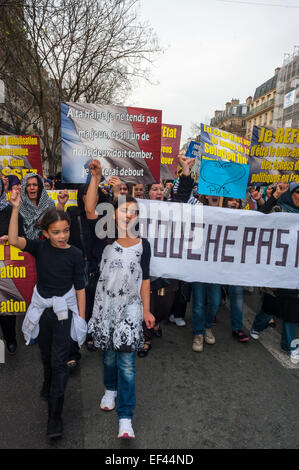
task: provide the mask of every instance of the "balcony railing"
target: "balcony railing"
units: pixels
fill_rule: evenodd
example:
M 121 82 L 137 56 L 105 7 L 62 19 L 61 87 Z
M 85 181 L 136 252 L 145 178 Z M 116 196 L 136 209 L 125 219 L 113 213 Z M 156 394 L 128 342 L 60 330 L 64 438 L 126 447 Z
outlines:
M 249 111 L 245 117 L 246 118 L 247 118 L 254 115 L 266 110 L 266 109 L 271 107 L 274 106 L 274 98 L 272 98 L 272 99 L 256 107 Z

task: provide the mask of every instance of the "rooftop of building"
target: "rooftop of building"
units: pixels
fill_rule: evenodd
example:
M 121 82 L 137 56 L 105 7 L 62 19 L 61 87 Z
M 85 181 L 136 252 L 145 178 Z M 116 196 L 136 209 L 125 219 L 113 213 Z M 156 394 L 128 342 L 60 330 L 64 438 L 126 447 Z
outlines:
M 276 88 L 277 80 L 277 74 L 274 75 L 274 76 L 265 82 L 257 88 L 256 88 L 253 100 L 257 100 L 258 99 L 262 96 L 275 89 Z

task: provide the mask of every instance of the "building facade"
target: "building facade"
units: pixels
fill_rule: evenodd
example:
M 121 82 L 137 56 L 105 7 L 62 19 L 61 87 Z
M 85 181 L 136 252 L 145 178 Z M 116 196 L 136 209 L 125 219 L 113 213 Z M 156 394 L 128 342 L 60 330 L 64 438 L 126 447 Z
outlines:
M 293 128 L 299 128 L 299 46 L 296 46 L 292 55 L 287 54 L 285 57 L 282 68 L 279 72 L 277 79 L 277 86 L 275 99 L 273 125 L 274 127 Z
M 251 139 L 252 130 L 254 125 L 261 126 L 273 126 L 274 112 L 274 107 L 278 74 L 281 68 L 276 68 L 274 76 L 255 89 L 255 93 L 253 97 L 248 97 L 246 101 L 249 107 L 249 110 L 245 118 L 246 124 L 246 138 Z
M 216 110 L 213 118 L 211 119 L 210 124 L 212 126 L 244 137 L 246 130 L 245 121 L 245 117 L 249 109 L 248 103 L 240 103 L 239 99 L 232 99 L 231 102 L 227 102 L 225 106 L 225 110 Z

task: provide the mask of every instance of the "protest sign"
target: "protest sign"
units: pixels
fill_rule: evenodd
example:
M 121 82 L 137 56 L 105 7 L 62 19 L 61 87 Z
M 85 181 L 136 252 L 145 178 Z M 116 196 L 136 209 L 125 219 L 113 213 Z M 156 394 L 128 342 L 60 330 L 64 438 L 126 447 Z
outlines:
M 200 150 L 202 159 L 224 160 L 244 164 L 248 163 L 249 148 L 250 142 L 243 137 L 230 133 L 226 131 L 202 124 L 201 125 L 201 145 Z
M 179 163 L 178 158 L 180 148 L 181 132 L 182 127 L 179 125 L 162 124 L 161 130 L 162 134 L 161 139 L 161 165 L 162 163 L 161 172 L 161 179 L 170 179 L 167 177 L 164 178 L 162 170 L 163 166 L 166 166 L 166 169 L 169 170 L 173 178 L 176 178 L 177 168 Z
M 62 103 L 62 173 L 64 182 L 85 183 L 89 172 L 88 163 L 94 158 L 99 160 L 102 167 L 103 175 L 106 179 L 115 176 L 128 183 L 142 183 L 147 184 L 160 181 L 161 139 L 161 122 L 162 112 L 158 110 L 117 106 L 73 103 Z
M 209 160 L 202 160 L 199 173 L 198 186 L 198 194 L 230 197 L 243 199 L 245 198 L 249 174 L 250 169 L 250 165 L 244 165 L 232 162 Z
M 254 126 L 252 136 L 249 161 L 250 165 L 249 185 L 266 185 L 282 181 L 286 183 L 299 182 L 299 129 L 283 128 L 274 129 L 270 127 L 266 127 Z
M 69 198 L 64 207 L 65 211 L 68 207 L 77 206 L 77 190 L 68 190 Z M 48 190 L 47 193 L 52 200 L 54 201 L 55 205 L 56 207 L 58 203 L 58 195 L 60 191 L 61 190 Z
M 196 205 L 140 200 L 139 204 L 141 236 L 147 238 L 151 245 L 152 253 L 150 269 L 151 276 L 178 279 L 188 282 L 202 282 L 246 286 L 261 286 L 299 289 L 299 222 L 297 214 L 285 213 L 262 214 L 257 211 L 248 211 Z
M 14 246 L 6 244 L 7 245 L 2 244 L 0 247 L 0 315 L 6 315 L 25 314 L 30 303 L 34 286 L 36 283 L 36 279 L 35 258 L 28 253 L 22 252 Z
M 37 173 L 42 176 L 42 167 L 39 136 L 26 136 L 0 135 L 0 170 L 3 176 L 13 175 L 17 176 L 21 181 L 27 173 Z
M 199 142 L 193 141 L 191 140 L 185 154 L 186 157 L 195 158 L 200 158 L 201 154 L 200 151 L 201 145 Z

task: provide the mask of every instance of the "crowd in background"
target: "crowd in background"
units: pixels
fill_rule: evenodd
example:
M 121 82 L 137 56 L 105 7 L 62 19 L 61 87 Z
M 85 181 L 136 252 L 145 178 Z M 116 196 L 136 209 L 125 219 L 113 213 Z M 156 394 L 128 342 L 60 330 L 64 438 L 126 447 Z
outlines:
M 1 177 L 0 182 L 0 243 L 8 243 L 8 236 L 14 204 L 17 208 L 18 236 L 25 240 L 23 247 L 30 246 L 31 241 L 43 240 L 52 223 L 63 222 L 69 225 L 68 243 L 80 251 L 84 275 L 85 303 L 85 320 L 90 325 L 84 346 L 91 352 L 103 349 L 103 332 L 98 333 L 98 323 L 104 319 L 96 317 L 95 309 L 101 310 L 105 304 L 103 297 L 109 295 L 109 308 L 115 301 L 108 292 L 100 293 L 99 286 L 102 280 L 113 290 L 107 279 L 101 278 L 107 253 L 111 256 L 111 266 L 117 262 L 107 244 L 95 235 L 95 226 L 100 218 L 95 208 L 103 202 L 111 202 L 119 212 L 122 206 L 117 205 L 118 195 L 127 196 L 126 217 L 136 218 L 137 208 L 131 217 L 128 209 L 137 206 L 138 199 L 179 202 L 212 206 L 220 206 L 220 197 L 198 195 L 197 184 L 192 175 L 193 159 L 181 158 L 182 174 L 179 178 L 145 186 L 141 184 L 129 185 L 114 177 L 103 183 L 100 164 L 94 159 L 90 165 L 90 183 L 83 185 L 66 185 L 61 180 L 61 173 L 51 178 L 29 173 L 21 182 L 16 176 Z M 179 327 L 186 326 L 186 312 L 188 304 L 192 299 L 192 348 L 194 352 L 203 352 L 205 344 L 214 345 L 216 340 L 213 328 L 217 322 L 218 312 L 223 299 L 229 299 L 232 337 L 240 343 L 247 343 L 250 338 L 257 340 L 264 329 L 270 326 L 275 327 L 277 317 L 282 320 L 281 348 L 295 361 L 299 362 L 299 354 L 292 341 L 296 338 L 296 327 L 299 320 L 299 299 L 298 290 L 284 289 L 260 289 L 261 307 L 254 320 L 249 335 L 243 331 L 244 287 L 201 282 L 187 283 L 180 280 L 149 277 L 150 248 L 143 243 L 141 251 L 133 254 L 140 257 L 141 270 L 137 278 L 145 287 L 147 280 L 150 292 L 148 311 L 153 317 L 148 316 L 142 325 L 142 332 L 138 333 L 138 346 L 129 348 L 141 358 L 145 358 L 153 347 L 153 337 L 162 338 L 162 321 L 168 321 Z M 248 188 L 246 199 L 224 198 L 221 202 L 222 207 L 237 210 L 245 208 L 267 214 L 274 211 L 299 213 L 299 183 L 270 185 L 270 186 Z M 77 206 L 66 209 L 67 219 L 60 215 L 43 230 L 40 221 L 56 207 L 46 190 L 59 190 L 56 211 L 63 212 L 68 199 L 68 189 L 77 189 Z M 114 408 L 117 395 L 115 388 L 106 384 L 113 382 L 110 362 L 116 359 L 103 352 L 106 375 L 104 379 L 106 390 L 100 407 L 109 411 Z M 16 328 L 16 317 L 0 315 L 0 322 L 8 353 L 14 355 L 17 351 Z M 60 366 L 65 373 L 78 367 L 81 356 L 79 343 L 70 337 L 67 356 Z M 49 376 L 45 376 L 41 396 L 49 400 L 53 372 L 53 364 L 46 369 Z M 120 298 L 125 288 L 117 275 L 113 285 L 117 287 L 116 297 Z M 119 403 L 118 408 L 120 419 L 131 420 L 133 414 L 121 412 Z M 135 437 L 130 427 L 123 432 L 124 437 Z M 115 350 L 116 339 L 109 339 L 109 350 Z M 122 253 L 126 247 L 113 245 Z M 116 338 L 117 324 L 113 324 L 113 334 Z M 120 396 L 123 407 L 128 397 Z M 79 292 L 82 282 L 76 278 Z M 118 366 L 127 372 L 128 365 Z M 11 201 L 6 197 L 7 193 L 13 194 Z M 130 334 L 135 330 L 129 322 Z M 130 278 L 130 274 L 124 271 L 123 276 Z M 141 290 L 143 304 L 146 296 Z M 134 409 L 134 399 L 130 404 Z M 37 340 L 31 338 L 31 344 Z M 107 334 L 112 335 L 110 329 Z

